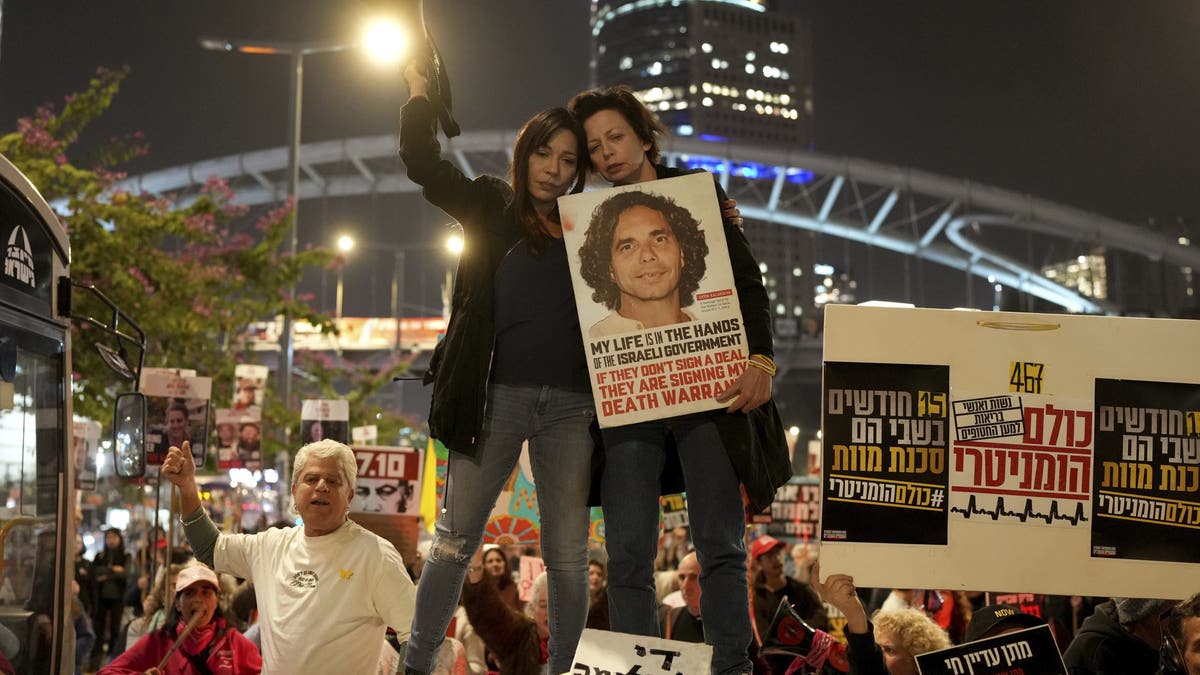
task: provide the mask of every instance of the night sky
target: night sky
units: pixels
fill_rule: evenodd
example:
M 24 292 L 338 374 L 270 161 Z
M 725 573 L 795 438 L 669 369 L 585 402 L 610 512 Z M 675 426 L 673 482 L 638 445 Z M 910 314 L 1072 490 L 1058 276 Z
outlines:
M 812 20 L 816 148 L 821 153 L 867 158 L 1013 189 L 1137 224 L 1184 219 L 1195 230 L 1200 218 L 1200 136 L 1193 130 L 1200 117 L 1200 3 L 1187 0 L 1145 2 L 1066 0 L 1055 2 L 865 2 L 781 0 L 779 4 Z M 93 132 L 93 138 L 142 129 L 151 143 L 151 154 L 128 168 L 133 173 L 287 143 L 287 58 L 205 52 L 196 43 L 200 35 L 292 40 L 351 39 L 362 3 L 302 0 L 100 0 L 7 0 L 0 37 L 0 130 L 14 129 L 16 118 L 83 86 L 96 67 L 129 65 L 133 71 L 109 115 Z M 424 11 L 453 77 L 456 116 L 464 129 L 517 128 L 535 109 L 558 104 L 588 84 L 588 3 L 584 0 L 429 0 Z M 351 53 L 307 58 L 303 134 L 304 142 L 394 132 L 405 89 L 395 69 L 382 69 Z M 314 207 L 302 206 L 301 240 L 324 241 L 328 234 L 311 222 Z
M 812 19 L 817 151 L 863 157 L 996 184 L 1130 221 L 1200 217 L 1200 136 L 1193 129 L 1200 117 L 1200 3 L 1184 0 L 1149 2 L 1070 0 L 1059 2 L 793 2 L 787 4 Z M 203 34 L 271 39 L 334 39 L 351 35 L 360 3 L 301 0 L 229 0 L 174 2 L 147 0 L 7 0 L 0 37 L 0 129 L 11 129 L 17 117 L 82 86 L 97 66 L 131 65 L 133 73 L 98 135 L 141 128 L 152 142 L 151 154 L 134 171 L 286 143 L 287 59 L 205 52 L 195 42 Z M 425 13 L 451 71 L 458 119 L 464 128 L 515 128 L 536 108 L 559 103 L 588 82 L 588 4 L 583 0 L 427 1 Z M 310 57 L 306 62 L 304 141 L 393 132 L 404 87 L 396 74 L 345 54 Z

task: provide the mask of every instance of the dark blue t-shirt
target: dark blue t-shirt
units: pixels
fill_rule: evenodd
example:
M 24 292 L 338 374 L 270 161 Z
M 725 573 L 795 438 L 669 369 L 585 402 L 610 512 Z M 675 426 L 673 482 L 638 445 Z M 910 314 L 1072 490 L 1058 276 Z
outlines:
M 509 385 L 551 385 L 582 391 L 590 390 L 583 342 L 572 288 L 565 244 L 562 239 L 549 238 L 546 250 L 535 256 L 523 238 L 506 255 L 497 270 L 495 282 L 495 313 L 496 341 L 493 360 L 493 382 Z

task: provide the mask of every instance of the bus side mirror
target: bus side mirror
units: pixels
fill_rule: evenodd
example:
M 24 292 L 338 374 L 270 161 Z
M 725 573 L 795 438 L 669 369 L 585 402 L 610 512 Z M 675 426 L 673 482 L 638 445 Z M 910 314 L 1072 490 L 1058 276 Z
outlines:
M 145 444 L 147 408 L 145 395 L 137 392 L 129 392 L 118 395 L 114 406 L 113 439 L 115 473 L 121 478 L 138 478 L 144 476 L 146 464 Z

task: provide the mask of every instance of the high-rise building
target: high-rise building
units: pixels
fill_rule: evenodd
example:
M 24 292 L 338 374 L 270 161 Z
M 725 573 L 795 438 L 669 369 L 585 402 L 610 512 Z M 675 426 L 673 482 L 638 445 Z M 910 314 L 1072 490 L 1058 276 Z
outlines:
M 591 0 L 592 51 L 591 72 L 593 86 L 628 85 L 659 117 L 672 134 L 712 141 L 776 147 L 810 148 L 812 140 L 811 31 L 808 21 L 793 11 L 779 11 L 779 3 L 755 0 Z M 745 231 L 762 266 L 779 337 L 799 336 L 815 311 L 810 233 L 770 223 L 751 223 Z M 692 158 L 687 165 L 708 168 L 703 158 Z M 738 170 L 756 170 L 748 164 Z
M 1102 247 L 1085 255 L 1080 255 L 1073 259 L 1042 266 L 1042 272 L 1044 276 L 1068 288 L 1075 290 L 1083 296 L 1103 300 L 1108 299 L 1108 278 L 1105 251 Z
M 773 11 L 766 0 L 591 0 L 592 53 L 591 72 L 594 86 L 629 85 L 676 135 L 760 145 L 809 147 L 812 139 L 811 44 L 809 22 L 793 14 Z

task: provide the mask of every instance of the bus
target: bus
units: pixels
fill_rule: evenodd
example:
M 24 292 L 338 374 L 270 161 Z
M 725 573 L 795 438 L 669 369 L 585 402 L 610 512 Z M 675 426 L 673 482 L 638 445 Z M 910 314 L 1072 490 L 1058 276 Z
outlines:
M 71 337 L 72 297 L 93 296 L 108 309 L 97 317 L 82 317 L 104 332 L 116 346 L 97 345 L 111 367 L 126 377 L 137 377 L 145 347 L 144 334 L 95 288 L 74 288 L 69 275 L 70 252 L 67 233 L 48 204 L 19 170 L 0 154 L 0 242 L 3 246 L 3 263 L 0 269 L 0 476 L 3 480 L 0 508 L 0 652 L 4 655 L 0 670 L 35 674 L 71 674 L 75 668 L 75 615 L 80 609 L 73 594 L 75 538 L 75 455 L 72 440 Z M 117 475 L 138 475 L 144 430 L 145 400 L 133 392 L 118 398 L 113 423 Z M 124 345 L 142 346 L 133 368 L 126 362 Z

